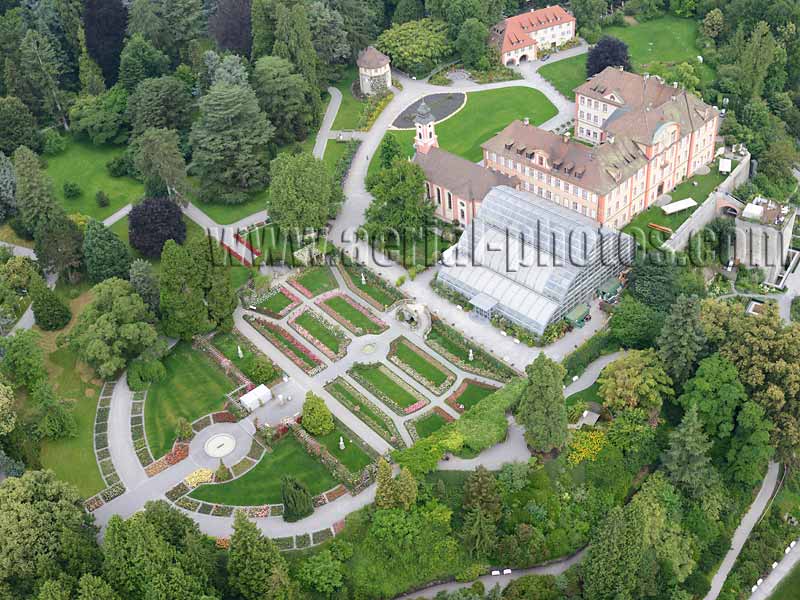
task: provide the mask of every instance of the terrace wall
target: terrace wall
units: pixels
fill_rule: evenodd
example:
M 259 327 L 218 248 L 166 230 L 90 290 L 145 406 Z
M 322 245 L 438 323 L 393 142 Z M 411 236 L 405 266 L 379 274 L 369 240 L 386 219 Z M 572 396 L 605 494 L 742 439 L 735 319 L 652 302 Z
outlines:
M 747 181 L 749 177 L 751 156 L 748 152 L 741 160 L 725 180 L 715 190 L 710 193 L 706 199 L 694 212 L 673 234 L 665 243 L 664 246 L 674 251 L 684 250 L 693 235 L 702 229 L 719 214 L 719 208 L 724 204 L 731 204 L 727 198 L 720 204 L 717 197 L 721 194 L 729 194 L 736 188 Z

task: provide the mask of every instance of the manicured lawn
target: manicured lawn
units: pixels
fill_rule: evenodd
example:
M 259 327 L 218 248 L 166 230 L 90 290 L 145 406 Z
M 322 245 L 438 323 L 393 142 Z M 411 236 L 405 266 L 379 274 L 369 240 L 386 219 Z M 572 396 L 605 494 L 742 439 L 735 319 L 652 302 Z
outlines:
M 372 462 L 372 459 L 358 444 L 351 440 L 345 432 L 337 426 L 332 432 L 324 436 L 317 436 L 316 439 L 335 457 L 353 473 L 359 473 L 368 465 Z M 345 450 L 340 450 L 339 445 L 340 436 L 344 439 Z
M 691 19 L 685 19 L 673 16 L 666 16 L 661 18 L 643 22 L 634 26 L 626 27 L 611 27 L 604 29 L 603 33 L 620 39 L 628 45 L 633 68 L 637 73 L 644 73 L 656 69 L 657 65 L 672 66 L 677 63 L 695 61 L 697 56 L 702 54 L 695 44 L 697 33 L 697 23 Z M 545 65 L 539 70 L 540 74 L 551 83 L 567 98 L 574 98 L 573 89 L 586 80 L 586 54 L 576 56 Z M 714 80 L 714 70 L 706 64 L 695 65 L 695 71 L 703 83 L 707 84 Z
M 423 355 L 415 351 L 405 340 L 400 340 L 395 347 L 395 353 L 398 359 L 425 379 L 438 386 L 445 382 L 449 375 L 441 370 L 433 363 L 433 359 L 426 354 Z
M 260 352 L 254 352 L 249 344 L 245 343 L 235 333 L 218 333 L 211 340 L 214 347 L 215 347 L 238 368 L 245 373 L 249 371 L 255 361 L 260 358 L 269 360 L 265 355 Z M 242 356 L 240 359 L 238 350 L 241 346 Z M 280 372 L 276 366 L 276 372 Z
M 427 340 L 436 344 L 456 358 L 462 360 L 461 368 L 471 372 L 470 365 L 478 369 L 491 372 L 490 377 L 503 381 L 507 381 L 516 376 L 514 370 L 489 354 L 480 347 L 468 341 L 461 333 L 449 326 L 439 319 L 433 319 L 431 328 Z M 469 361 L 469 352 L 471 348 L 473 352 L 473 360 Z
M 538 90 L 524 87 L 510 87 L 492 90 L 468 93 L 466 104 L 459 112 L 437 125 L 436 130 L 440 147 L 474 162 L 480 161 L 482 157 L 481 145 L 513 121 L 527 117 L 533 125 L 540 125 L 557 114 L 555 106 Z M 414 130 L 401 130 L 392 132 L 400 142 L 409 157 L 413 154 Z M 378 166 L 370 165 L 370 170 Z
M 467 383 L 467 386 L 462 393 L 455 398 L 455 401 L 463 405 L 466 411 L 471 408 L 481 400 L 495 392 L 497 390 L 472 383 Z
M 167 373 L 165 379 L 150 386 L 145 403 L 145 430 L 149 446 L 154 457 L 161 457 L 171 449 L 175 438 L 175 428 L 180 416 L 191 422 L 202 416 L 222 409 L 225 394 L 236 386 L 212 360 L 186 342 L 179 342 L 164 360 Z
M 785 577 L 769 598 L 769 600 L 797 600 L 800 596 L 800 565 L 794 567 L 790 573 Z
M 311 368 L 315 367 L 318 363 L 305 353 L 294 343 L 292 343 L 293 338 L 290 333 L 280 326 L 275 326 L 277 327 L 269 331 L 275 337 L 270 339 L 270 341 L 276 340 L 279 347 L 285 354 L 289 355 L 293 354 L 299 358 L 300 360 Z M 303 343 L 298 341 L 297 343 L 305 347 Z
M 79 139 L 69 139 L 66 150 L 58 155 L 47 158 L 47 167 L 46 172 L 53 181 L 55 194 L 59 202 L 64 206 L 67 213 L 81 213 L 99 220 L 106 218 L 125 205 L 139 200 L 144 195 L 144 185 L 128 176 L 117 178 L 111 177 L 105 164 L 125 152 L 125 147 L 108 145 L 96 146 L 87 141 Z M 64 198 L 63 185 L 67 182 L 78 183 L 83 193 L 79 198 L 71 200 Z M 103 191 L 109 197 L 110 203 L 108 207 L 99 207 L 95 198 L 97 191 Z
M 420 398 L 411 393 L 388 376 L 381 368 L 387 368 L 379 364 L 373 364 L 371 365 L 354 365 L 352 371 L 357 373 L 367 382 L 382 392 L 403 408 L 410 406 L 416 403 Z
M 664 214 L 662 207 L 652 206 L 635 217 L 622 231 L 633 236 L 641 246 L 642 239 L 649 245 L 658 247 L 669 238 L 669 234 L 657 231 L 649 227 L 648 223 L 653 223 L 670 228 L 674 231 L 688 218 L 716 187 L 724 181 L 727 176 L 718 172 L 718 160 L 709 165 L 710 171 L 707 175 L 696 175 L 676 186 L 670 194 L 673 203 L 682 199 L 693 198 L 699 205 L 670 215 Z
M 258 305 L 259 307 L 277 314 L 292 303 L 292 300 L 282 292 L 279 292 L 274 294 Z
M 351 280 L 356 287 L 367 295 L 380 305 L 384 307 L 388 307 L 396 301 L 403 297 L 402 293 L 395 287 L 388 283 L 379 281 L 378 276 L 363 268 L 353 265 L 346 265 L 342 268 L 349 274 Z M 362 283 L 361 274 L 364 274 L 364 283 Z
M 583 390 L 569 396 L 565 400 L 566 406 L 570 407 L 582 402 L 585 403 L 593 403 L 602 404 L 603 401 L 599 394 L 599 383 L 595 382 L 589 387 Z
M 301 326 L 325 346 L 329 348 L 334 353 L 338 353 L 340 349 L 342 341 L 344 341 L 344 334 L 342 333 L 338 336 L 334 334 L 328 326 L 327 328 L 320 318 L 310 311 L 306 311 L 294 321 Z
M 77 363 L 75 355 L 65 348 L 48 354 L 46 365 L 57 397 L 73 403 L 73 411 L 77 424 L 77 437 L 42 441 L 41 460 L 43 467 L 54 471 L 58 478 L 75 485 L 82 496 L 86 498 L 90 497 L 105 487 L 95 457 L 93 446 L 94 423 L 100 388 L 92 378 L 92 374 L 86 365 Z
M 251 194 L 248 200 L 240 204 L 230 204 L 203 202 L 198 198 L 193 198 L 192 203 L 209 217 L 217 223 L 223 225 L 234 223 L 254 213 L 261 211 L 265 211 L 268 192 L 268 189 L 266 189 Z
M 310 268 L 306 270 L 299 276 L 294 279 L 315 296 L 320 294 L 338 288 L 337 283 L 329 267 L 324 266 Z
M 422 418 L 414 423 L 417 433 L 420 438 L 425 438 L 433 434 L 446 424 L 445 419 L 435 412 L 431 412 L 428 416 Z
M 333 173 L 338 160 L 346 153 L 347 145 L 345 142 L 340 142 L 333 140 L 328 140 L 323 157 L 323 161 L 332 173 Z
M 324 466 L 308 454 L 292 434 L 287 434 L 284 438 L 275 444 L 272 452 L 265 453 L 258 465 L 240 478 L 224 484 L 200 486 L 190 494 L 193 498 L 208 502 L 240 506 L 282 503 L 281 480 L 284 475 L 293 476 L 307 486 L 312 495 L 317 495 L 334 487 L 336 482 Z
M 350 67 L 344 73 L 341 80 L 334 85 L 342 92 L 342 101 L 338 112 L 332 126 L 332 130 L 354 130 L 358 128 L 359 120 L 364 103 L 356 98 L 351 91 L 351 86 L 358 78 L 358 71 L 356 67 Z
M 401 263 L 407 268 L 414 266 L 420 271 L 435 264 L 441 255 L 452 243 L 433 232 L 429 232 L 425 240 L 409 240 L 402 245 L 394 236 L 381 244 L 381 240 L 375 240 L 376 244 L 389 259 Z
M 387 441 L 391 440 L 393 436 L 397 436 L 396 429 L 388 415 L 366 400 L 364 396 L 341 378 L 337 378 L 325 387 L 331 394 L 349 408 L 351 412 L 363 421 Z
M 323 303 L 357 328 L 362 329 L 365 333 L 374 334 L 382 332 L 382 328 L 361 312 L 355 308 L 344 298 L 340 296 L 334 296 Z
M 578 86 L 586 80 L 586 64 L 587 58 L 586 54 L 582 54 L 544 65 L 537 71 L 548 81 L 564 96 L 570 99 L 574 98 L 574 88 Z

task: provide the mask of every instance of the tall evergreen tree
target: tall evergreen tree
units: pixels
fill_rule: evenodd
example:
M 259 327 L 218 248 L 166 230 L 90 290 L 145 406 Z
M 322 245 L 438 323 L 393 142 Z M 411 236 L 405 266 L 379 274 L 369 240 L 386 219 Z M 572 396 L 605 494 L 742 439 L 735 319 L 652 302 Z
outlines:
M 391 466 L 382 456 L 378 461 L 378 465 L 376 480 L 376 489 L 375 504 L 377 508 L 384 509 L 393 508 L 396 504 L 396 496 Z
M 252 0 L 251 5 L 251 26 L 252 36 L 251 55 L 253 59 L 257 59 L 265 55 L 271 54 L 275 41 L 275 8 L 276 0 Z
M 718 475 L 711 463 L 709 452 L 711 444 L 703 430 L 696 405 L 691 406 L 686 412 L 679 426 L 669 434 L 669 444 L 662 456 L 662 462 L 671 481 L 676 486 L 693 498 L 698 499 L 718 480 Z
M 162 317 L 162 323 L 165 333 L 171 337 L 189 340 L 196 334 L 207 332 L 211 326 L 208 316 L 208 310 L 204 301 L 204 294 L 194 263 L 186 249 L 169 239 L 164 245 L 161 258 L 160 291 L 160 309 Z
M 177 132 L 171 129 L 155 128 L 149 128 L 131 144 L 134 165 L 144 178 L 148 190 L 165 190 L 167 197 L 178 203 L 185 203 L 189 188 L 186 172 L 185 160 L 180 150 L 180 141 Z
M 278 3 L 275 9 L 276 18 L 275 41 L 272 54 L 286 59 L 293 63 L 309 84 L 310 90 L 310 104 L 314 125 L 318 123 L 321 113 L 321 100 L 319 92 L 320 84 L 318 72 L 318 59 L 313 43 L 307 10 L 303 3 L 296 3 L 290 7 L 282 3 Z
M 96 283 L 115 277 L 122 279 L 128 278 L 132 258 L 129 248 L 115 233 L 98 221 L 90 220 L 86 227 L 83 249 L 84 260 L 88 277 L 91 282 Z
M 102 94 L 106 89 L 105 81 L 102 72 L 100 68 L 90 55 L 86 46 L 84 29 L 81 27 L 79 34 L 81 52 L 79 60 L 79 76 L 82 93 L 94 96 Z
M 32 308 L 36 324 L 42 329 L 48 331 L 62 329 L 68 324 L 72 316 L 68 305 L 52 290 L 47 286 L 43 279 L 36 278 L 31 289 Z
M 56 215 L 51 219 L 45 221 L 39 226 L 34 235 L 36 256 L 42 269 L 51 271 L 73 282 L 79 277 L 83 259 L 83 248 L 84 236 L 80 229 L 73 220 L 62 213 Z
M 294 140 L 306 139 L 312 120 L 308 98 L 311 91 L 304 77 L 296 72 L 292 63 L 283 58 L 275 56 L 263 56 L 256 62 L 253 79 L 253 85 L 260 105 L 266 116 L 275 127 L 276 144 L 284 144 Z
M 190 140 L 193 151 L 193 166 L 201 181 L 201 196 L 206 201 L 244 202 L 247 192 L 260 189 L 267 183 L 269 148 L 274 129 L 259 108 L 255 94 L 249 86 L 224 84 L 220 82 L 213 85 L 200 102 L 200 118 L 193 124 Z
M 35 384 L 31 393 L 31 397 L 37 412 L 36 431 L 41 437 L 51 439 L 59 439 L 76 436 L 77 430 L 77 424 L 71 407 L 58 399 L 49 382 L 43 380 Z
M 100 577 L 90 574 L 86 574 L 80 578 L 78 586 L 78 593 L 77 600 L 121 600 L 116 593 L 106 581 Z
M 123 4 L 122 0 L 85 0 L 83 18 L 86 40 L 86 47 L 90 55 L 101 69 L 108 87 L 112 86 L 117 80 L 119 69 L 120 55 L 124 44 L 125 32 L 127 25 L 127 9 Z
M 248 519 L 243 511 L 236 511 L 234 518 L 234 531 L 230 541 L 227 567 L 229 588 L 245 600 L 285 600 L 292 597 L 292 585 L 289 579 L 287 563 L 272 540 L 262 535 L 254 523 Z
M 132 262 L 130 270 L 130 282 L 136 292 L 140 296 L 151 312 L 156 316 L 159 312 L 160 294 L 158 277 L 152 265 L 149 261 L 142 259 L 137 259 Z
M 190 43 L 198 39 L 203 31 L 205 24 L 203 16 L 203 0 L 172 0 L 165 2 L 158 0 L 133 0 L 129 12 L 128 35 L 140 34 L 158 49 L 169 57 L 175 67 L 182 57 L 186 56 Z
M 215 12 L 209 19 L 209 31 L 212 35 L 221 49 L 231 51 L 237 54 L 246 56 L 250 55 L 252 37 L 251 30 L 251 0 L 219 0 Z
M 462 530 L 462 539 L 470 555 L 476 559 L 487 559 L 492 556 L 497 544 L 497 532 L 496 521 L 481 508 L 474 508 L 468 510 L 464 518 L 464 524 Z
M 284 476 L 281 489 L 284 508 L 283 518 L 288 522 L 294 522 L 313 514 L 313 499 L 307 488 L 303 483 L 292 477 L 288 476 Z
M 664 363 L 670 376 L 677 385 L 682 385 L 693 373 L 706 345 L 706 338 L 700 320 L 700 300 L 695 296 L 688 296 L 682 295 L 677 299 L 664 323 L 658 342 L 659 350 L 659 355 Z
M 0 97 L 0 152 L 10 155 L 21 146 L 26 146 L 33 149 L 39 149 L 41 142 L 35 119 L 28 107 L 17 96 Z
M 156 48 L 140 34 L 136 33 L 127 40 L 120 56 L 119 73 L 119 82 L 130 94 L 134 91 L 139 83 L 149 78 L 155 78 L 165 74 L 169 67 L 169 59 L 165 54 Z
M 479 466 L 467 479 L 464 485 L 464 500 L 463 505 L 466 510 L 481 510 L 483 515 L 494 523 L 498 522 L 502 514 L 502 501 L 495 476 L 483 466 Z
M 271 162 L 271 183 L 268 196 L 268 210 L 272 219 L 284 232 L 293 232 L 298 229 L 301 234 L 307 229 L 316 230 L 324 226 L 331 214 L 334 184 L 332 176 L 322 161 L 307 153 L 292 155 L 284 152 Z
M 190 91 L 184 82 L 172 75 L 146 79 L 138 83 L 135 89 L 128 99 L 127 113 L 133 129 L 134 136 L 140 135 L 150 128 L 173 129 L 183 134 L 187 133 L 191 123 L 191 113 L 193 109 L 193 102 Z
M 726 457 L 728 465 L 729 476 L 748 490 L 753 488 L 762 478 L 768 463 L 775 451 L 770 442 L 770 435 L 774 425 L 765 415 L 765 410 L 754 401 L 746 401 L 737 415 L 736 428 Z
M 537 357 L 526 369 L 528 376 L 528 384 L 520 400 L 516 415 L 520 423 L 525 429 L 525 437 L 528 444 L 540 452 L 548 452 L 562 448 L 566 441 L 567 431 L 567 418 L 563 392 L 563 380 L 566 372 L 562 366 L 548 358 L 544 353 L 540 353 Z
M 418 482 L 408 468 L 402 467 L 398 476 L 394 481 L 395 491 L 398 507 L 406 511 L 411 510 L 416 503 L 418 494 Z
M 31 28 L 26 34 L 20 46 L 20 62 L 10 82 L 7 71 L 7 84 L 11 93 L 25 102 L 42 125 L 60 123 L 67 129 L 64 93 L 59 86 L 63 67 L 49 39 Z
M 52 188 L 52 184 L 47 175 L 41 171 L 37 155 L 26 147 L 22 146 L 14 152 L 13 159 L 17 183 L 16 196 L 16 203 L 22 224 L 31 236 L 43 225 L 64 212 L 56 202 Z

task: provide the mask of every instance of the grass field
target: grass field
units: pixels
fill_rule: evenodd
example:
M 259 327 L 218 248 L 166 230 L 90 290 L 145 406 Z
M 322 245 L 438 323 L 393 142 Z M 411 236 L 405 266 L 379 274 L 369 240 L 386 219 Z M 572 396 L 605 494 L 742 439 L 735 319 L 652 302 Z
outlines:
M 439 386 L 447 380 L 450 374 L 439 369 L 433 361 L 433 358 L 426 354 L 420 354 L 411 347 L 407 341 L 400 339 L 395 346 L 395 354 L 400 361 L 435 386 Z
M 395 287 L 388 283 L 381 284 L 378 280 L 378 276 L 355 265 L 345 265 L 343 268 L 349 275 L 353 285 L 363 292 L 383 307 L 387 307 L 403 297 L 402 293 Z M 365 283 L 362 284 L 361 275 L 363 272 L 365 276 Z
M 685 19 L 673 16 L 666 16 L 629 27 L 610 27 L 603 30 L 603 34 L 619 38 L 628 45 L 633 68 L 638 74 L 656 70 L 658 66 L 671 66 L 677 63 L 695 61 L 697 56 L 701 54 L 695 43 L 697 32 L 697 23 L 691 19 Z M 568 98 L 574 98 L 572 90 L 586 80 L 586 54 L 545 65 L 538 72 Z M 707 84 L 714 80 L 714 70 L 706 64 L 699 64 L 695 68 L 702 82 Z
M 258 359 L 269 360 L 264 354 L 258 351 L 254 351 L 250 345 L 246 343 L 237 335 L 233 333 L 218 333 L 211 340 L 212 344 L 228 359 L 238 368 L 246 374 Z M 240 346 L 242 352 L 242 356 L 240 359 L 238 351 Z M 279 369 L 275 366 L 275 372 L 280 373 Z
M 516 376 L 513 369 L 491 355 L 475 344 L 468 341 L 461 333 L 449 326 L 439 319 L 433 319 L 431 329 L 427 337 L 428 341 L 436 343 L 443 349 L 462 361 L 461 368 L 468 371 L 474 370 L 469 368 L 471 364 L 477 369 L 488 371 L 494 373 L 491 377 L 505 382 Z M 469 352 L 471 348 L 473 352 L 473 360 L 469 361 Z
M 113 146 L 109 145 L 95 146 L 88 141 L 68 138 L 68 143 L 65 151 L 55 156 L 47 157 L 47 175 L 53 180 L 55 196 L 64 207 L 67 213 L 81 213 L 99 220 L 106 218 L 127 204 L 138 200 L 144 195 L 144 185 L 130 177 L 113 178 L 109 173 L 105 164 L 125 151 L 124 146 Z M 68 182 L 79 184 L 83 194 L 78 198 L 69 200 L 64 197 L 63 185 Z M 95 198 L 97 191 L 103 191 L 109 197 L 110 203 L 108 207 L 99 207 Z
M 335 354 L 339 352 L 341 345 L 345 340 L 344 334 L 340 330 L 338 335 L 322 322 L 322 318 L 310 311 L 306 311 L 297 318 L 294 322 L 305 329 L 320 342 Z
M 272 312 L 276 314 L 279 314 L 281 310 L 292 304 L 292 300 L 282 292 L 279 292 L 274 294 L 259 304 L 258 307 Z
M 595 381 L 592 385 L 585 389 L 569 396 L 565 398 L 565 403 L 568 408 L 582 402 L 585 403 L 593 403 L 602 404 L 603 401 L 599 394 L 599 383 Z
M 338 287 L 337 283 L 329 267 L 325 266 L 319 266 L 305 270 L 302 274 L 294 279 L 315 296 L 334 289 Z
M 540 125 L 557 114 L 557 109 L 542 93 L 535 89 L 524 87 L 510 87 L 469 93 L 464 107 L 456 114 L 436 125 L 439 147 L 474 162 L 482 159 L 481 144 L 496 134 L 514 120 L 528 117 L 533 125 Z M 413 155 L 414 130 L 392 131 L 409 156 Z M 376 163 L 370 165 L 370 171 L 378 167 Z
M 354 130 L 358 128 L 359 120 L 363 109 L 364 103 L 356 98 L 351 91 L 351 86 L 358 78 L 358 69 L 355 67 L 350 67 L 344 73 L 341 80 L 334 85 L 342 94 L 342 101 L 338 112 L 332 126 L 332 130 Z
M 266 206 L 268 193 L 268 188 L 251 194 L 248 200 L 240 204 L 230 204 L 203 202 L 196 198 L 192 200 L 194 205 L 214 221 L 219 224 L 224 225 L 234 223 L 254 213 L 266 210 Z
M 282 503 L 281 480 L 284 475 L 293 476 L 307 486 L 312 495 L 317 495 L 335 486 L 336 482 L 324 466 L 309 455 L 293 435 L 289 434 L 275 444 L 271 453 L 265 453 L 259 463 L 242 477 L 224 484 L 200 486 L 189 495 L 201 501 L 240 506 Z
M 335 457 L 353 473 L 359 473 L 368 465 L 372 462 L 372 458 L 360 447 L 353 441 L 348 436 L 342 429 L 337 426 L 332 432 L 324 436 L 316 436 L 315 438 Z M 341 436 L 344 440 L 345 446 L 345 450 L 340 450 L 339 445 L 339 440 Z
M 425 438 L 433 434 L 446 424 L 446 422 L 444 418 L 435 412 L 431 412 L 428 416 L 422 418 L 414 422 L 417 433 L 420 438 Z
M 472 383 L 467 383 L 467 386 L 462 393 L 455 398 L 455 401 L 463 405 L 465 410 L 469 410 L 471 408 L 481 400 L 495 392 L 497 390 Z
M 658 247 L 669 238 L 669 234 L 663 233 L 648 227 L 649 222 L 668 227 L 675 232 L 682 223 L 688 219 L 697 207 L 680 211 L 671 215 L 664 214 L 662 207 L 652 206 L 633 218 L 633 220 L 622 229 L 633 236 L 641 246 L 643 240 L 650 246 Z M 710 172 L 706 175 L 696 175 L 676 186 L 670 194 L 673 203 L 682 199 L 693 198 L 700 205 L 714 189 L 724 181 L 727 176 L 718 172 L 718 161 L 709 164 Z
M 145 403 L 145 430 L 149 446 L 154 457 L 161 457 L 171 449 L 175 438 L 175 428 L 180 416 L 191 422 L 202 416 L 222 409 L 225 394 L 235 387 L 222 370 L 200 351 L 193 349 L 189 343 L 179 342 L 164 360 L 167 373 L 165 379 L 150 386 Z
M 367 383 L 384 394 L 391 399 L 403 409 L 418 402 L 421 398 L 410 392 L 391 378 L 382 370 L 387 368 L 379 363 L 369 365 L 357 364 L 352 367 L 351 371 L 358 374 Z
M 347 152 L 347 143 L 333 140 L 328 140 L 323 157 L 323 161 L 329 169 L 331 173 L 333 173 L 337 163 L 342 156 Z
M 364 333 L 373 334 L 380 333 L 383 329 L 361 312 L 355 308 L 344 298 L 340 296 L 334 296 L 324 302 L 329 308 L 338 314 L 354 326 L 361 329 Z
M 394 427 L 390 426 L 392 422 L 389 416 L 379 409 L 366 401 L 366 398 L 341 378 L 337 378 L 326 386 L 327 390 L 349 408 L 351 412 L 361 419 L 387 441 L 396 435 Z

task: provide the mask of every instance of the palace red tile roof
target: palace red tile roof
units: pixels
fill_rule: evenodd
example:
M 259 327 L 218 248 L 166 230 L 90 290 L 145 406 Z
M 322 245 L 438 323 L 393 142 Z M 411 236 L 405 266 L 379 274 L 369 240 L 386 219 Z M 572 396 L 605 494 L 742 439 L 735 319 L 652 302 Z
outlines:
M 558 4 L 520 14 L 506 19 L 494 27 L 492 31 L 492 40 L 500 49 L 503 54 L 516 49 L 528 47 L 537 43 L 529 36 L 532 32 L 575 21 L 574 17 Z

